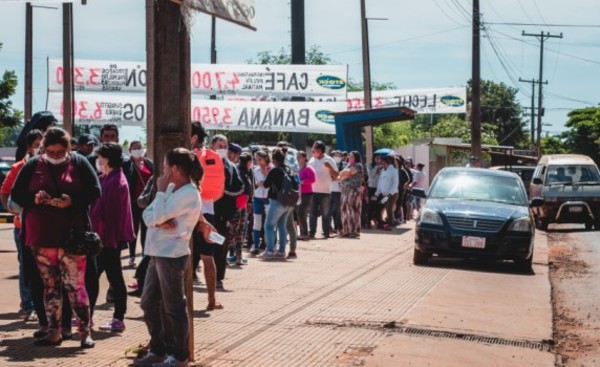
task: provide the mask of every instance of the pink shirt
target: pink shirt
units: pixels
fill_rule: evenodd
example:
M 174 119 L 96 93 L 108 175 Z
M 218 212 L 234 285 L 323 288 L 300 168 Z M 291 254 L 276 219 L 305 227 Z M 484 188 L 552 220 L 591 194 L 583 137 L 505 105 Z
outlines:
M 316 172 L 312 166 L 306 165 L 304 168 L 299 170 L 299 177 L 301 184 L 301 194 L 313 194 L 313 189 L 312 185 L 316 180 Z

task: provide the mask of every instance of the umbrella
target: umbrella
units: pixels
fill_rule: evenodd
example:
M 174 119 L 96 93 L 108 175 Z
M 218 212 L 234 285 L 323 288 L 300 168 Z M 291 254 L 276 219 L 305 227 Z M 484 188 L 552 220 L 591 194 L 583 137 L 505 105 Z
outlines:
M 375 151 L 374 154 L 381 155 L 388 155 L 395 152 L 391 149 L 387 148 L 382 148 Z

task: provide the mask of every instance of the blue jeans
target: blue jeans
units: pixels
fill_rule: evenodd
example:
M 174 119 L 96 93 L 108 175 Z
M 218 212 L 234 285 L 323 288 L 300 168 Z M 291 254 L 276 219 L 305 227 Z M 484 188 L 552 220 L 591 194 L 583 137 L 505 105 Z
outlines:
M 277 227 L 279 238 L 279 252 L 283 254 L 285 250 L 287 231 L 287 223 L 288 215 L 290 214 L 294 207 L 286 206 L 282 205 L 278 200 L 271 199 L 267 213 L 265 222 L 265 235 L 267 244 L 266 253 L 273 253 L 275 245 L 275 228 Z
M 263 219 L 262 215 L 269 206 L 269 199 L 265 198 L 256 198 L 256 196 L 253 200 L 253 248 L 258 249 L 261 243 L 261 231 L 263 227 Z
M 310 235 L 313 236 L 316 234 L 317 220 L 320 211 L 322 222 L 322 228 L 324 236 L 329 236 L 331 229 L 330 202 L 331 204 L 331 194 L 317 193 L 313 193 L 312 203 L 310 213 L 309 227 Z
M 21 308 L 28 312 L 33 310 L 34 306 L 33 304 L 30 286 L 26 283 L 25 279 L 23 259 L 23 251 L 29 251 L 24 246 L 23 242 L 20 237 L 20 229 L 14 227 L 14 240 L 16 245 L 18 257 L 19 267 L 19 292 L 20 296 Z
M 167 348 L 162 318 L 165 314 L 169 319 L 172 333 L 173 355 L 179 362 L 189 359 L 189 328 L 187 306 L 184 288 L 184 274 L 189 262 L 189 254 L 178 258 L 151 257 L 147 272 L 140 305 L 144 313 L 144 320 L 150 334 L 150 351 L 160 356 L 165 356 Z M 165 310 L 164 315 L 159 306 L 161 302 Z

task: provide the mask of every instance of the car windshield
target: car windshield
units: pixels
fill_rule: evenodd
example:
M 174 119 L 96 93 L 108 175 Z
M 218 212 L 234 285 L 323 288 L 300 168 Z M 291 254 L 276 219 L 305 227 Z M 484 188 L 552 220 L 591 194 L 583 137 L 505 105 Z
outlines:
M 516 205 L 527 206 L 526 194 L 519 182 L 517 177 L 505 177 L 484 174 L 476 175 L 472 173 L 458 172 L 452 172 L 450 173 L 442 173 L 435 181 L 429 195 L 430 198 L 445 199 L 455 199 L 494 202 Z
M 600 182 L 600 175 L 596 166 L 592 165 L 552 165 L 548 167 L 546 178 L 546 183 L 551 184 L 558 184 L 562 183 L 573 184 L 582 184 L 596 182 Z

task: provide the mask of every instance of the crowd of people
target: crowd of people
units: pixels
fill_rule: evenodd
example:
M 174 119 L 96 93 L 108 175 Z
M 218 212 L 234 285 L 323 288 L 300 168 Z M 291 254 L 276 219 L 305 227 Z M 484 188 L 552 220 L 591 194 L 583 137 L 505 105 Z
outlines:
M 114 303 L 113 317 L 98 326 L 101 331 L 124 332 L 128 296 L 141 297 L 141 306 L 151 339 L 149 353 L 134 363 L 140 366 L 186 366 L 188 358 L 188 325 L 183 280 L 186 267 L 191 264 L 195 280 L 202 269 L 207 292 L 207 311 L 223 309 L 216 297 L 216 289 L 223 289 L 227 267 L 247 264 L 242 248 L 247 248 L 249 255 L 266 260 L 297 259 L 299 242 L 316 238 L 319 216 L 322 237 L 360 238 L 362 228 L 388 230 L 411 219 L 415 208 L 420 209 L 419 199 L 411 195 L 412 190 L 423 190 L 424 180 L 423 165 L 393 154 L 375 156 L 366 167 L 359 152 L 328 151 L 323 141 L 315 141 L 310 152 L 297 152 L 283 141 L 275 147 L 243 147 L 229 141 L 225 135 L 216 135 L 205 145 L 207 134 L 200 122 L 192 123 L 190 148 L 175 148 L 164 156 L 162 172 L 155 172 L 153 161 L 146 157 L 142 141 L 132 141 L 126 150 L 119 143 L 119 131 L 116 125 L 104 125 L 98 138 L 87 133 L 73 140 L 66 131 L 54 126 L 57 122 L 50 113 L 35 114 L 20 134 L 16 163 L 11 167 L 0 192 L 3 204 L 16 215 L 14 236 L 19 260 L 20 315 L 27 321 L 38 321 L 39 329 L 34 333 L 35 345 L 54 346 L 73 337 L 72 328 L 78 328 L 82 348 L 93 348 L 95 344 L 90 331 L 94 324 L 94 312 L 99 294 L 99 279 L 105 272 L 109 285 L 106 302 Z M 67 244 L 74 231 L 97 233 L 103 245 L 99 253 L 73 251 Z M 128 294 L 120 256 L 125 249 L 129 252 L 128 266 L 135 269 L 135 282 L 128 286 L 132 289 Z M 168 317 L 173 336 L 173 355 L 167 356 L 162 317 Z M 142 254 L 139 264 L 136 245 L 140 242 Z M 165 313 L 155 306 L 162 302 Z

